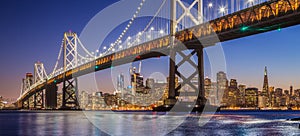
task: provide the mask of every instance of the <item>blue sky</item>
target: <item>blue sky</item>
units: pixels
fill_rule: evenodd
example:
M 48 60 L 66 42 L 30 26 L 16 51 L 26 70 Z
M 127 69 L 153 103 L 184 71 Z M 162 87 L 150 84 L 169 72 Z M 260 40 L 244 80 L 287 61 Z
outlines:
M 71 30 L 77 32 L 81 32 L 84 27 L 92 17 L 104 8 L 117 1 L 115 0 L 102 0 L 78 1 L 80 0 L 48 1 L 30 0 L 26 1 L 8 0 L 2 0 L 0 3 L 0 15 L 1 19 L 0 24 L 0 44 L 2 48 L 0 55 L 1 68 L 0 91 L 0 95 L 7 97 L 17 97 L 20 91 L 21 81 L 26 72 L 33 72 L 33 64 L 37 61 L 43 61 L 46 69 L 49 73 L 53 68 L 64 32 Z M 257 35 L 234 40 L 222 43 L 226 58 L 228 78 L 237 78 L 239 83 L 262 88 L 264 66 L 268 67 L 270 85 L 287 89 L 292 84 L 295 88 L 299 88 L 300 74 L 299 70 L 300 66 L 299 57 L 300 59 L 300 37 L 299 39 L 300 25 L 288 28 Z M 159 63 L 159 61 L 153 60 L 147 62 L 144 70 L 153 69 L 150 63 Z M 98 74 L 106 79 L 105 75 Z M 149 77 L 149 74 L 146 71 L 145 75 Z M 158 68 L 157 69 L 163 70 L 166 68 Z

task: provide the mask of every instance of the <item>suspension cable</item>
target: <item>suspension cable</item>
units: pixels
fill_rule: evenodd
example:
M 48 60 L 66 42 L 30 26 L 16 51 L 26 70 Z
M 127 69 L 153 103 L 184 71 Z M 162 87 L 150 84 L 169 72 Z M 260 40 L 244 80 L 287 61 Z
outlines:
M 142 0 L 133 16 L 123 31 L 119 36 L 116 41 L 112 44 L 113 45 L 109 47 L 107 51 L 104 52 L 104 54 L 105 54 L 111 50 L 112 49 L 113 49 L 116 44 L 120 42 L 123 37 L 127 32 L 128 30 L 131 26 L 133 22 L 140 12 L 143 6 L 146 1 L 147 0 Z

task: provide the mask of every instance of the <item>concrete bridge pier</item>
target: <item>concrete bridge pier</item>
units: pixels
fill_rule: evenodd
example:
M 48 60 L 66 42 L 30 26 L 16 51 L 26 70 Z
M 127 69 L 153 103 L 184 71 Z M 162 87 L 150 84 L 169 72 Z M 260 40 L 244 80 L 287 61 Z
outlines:
M 46 86 L 45 97 L 46 97 L 45 100 L 45 108 L 48 109 L 56 109 L 57 107 L 57 92 L 58 88 L 57 85 L 53 84 L 52 85 L 48 85 Z
M 66 80 L 63 82 L 63 91 L 62 89 L 63 94 L 62 103 L 62 107 L 59 109 L 65 110 L 76 109 L 80 109 L 79 107 L 78 98 L 77 100 L 78 92 L 78 82 L 77 78 L 74 78 Z
M 44 90 L 42 90 L 34 94 L 34 108 L 37 109 L 43 109 L 44 107 Z

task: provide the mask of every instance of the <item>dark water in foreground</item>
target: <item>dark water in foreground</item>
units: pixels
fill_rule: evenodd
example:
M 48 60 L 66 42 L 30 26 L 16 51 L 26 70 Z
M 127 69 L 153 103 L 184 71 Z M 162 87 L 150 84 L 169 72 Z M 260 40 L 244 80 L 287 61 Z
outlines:
M 189 115 L 185 114 L 179 115 L 166 116 L 148 112 L 149 113 L 117 113 L 113 114 L 110 112 L 83 112 L 79 111 L 49 112 L 0 112 L 0 136 L 15 135 L 20 135 L 24 136 L 29 135 L 77 135 L 81 136 L 90 135 L 171 135 L 241 135 L 279 135 L 300 135 L 300 130 L 298 127 L 299 121 L 286 121 L 286 119 L 300 117 L 300 111 L 289 112 L 287 111 L 265 112 L 260 112 L 256 111 L 250 112 L 228 112 L 221 112 L 214 114 L 199 115 L 195 114 Z M 206 124 L 201 118 L 209 120 Z

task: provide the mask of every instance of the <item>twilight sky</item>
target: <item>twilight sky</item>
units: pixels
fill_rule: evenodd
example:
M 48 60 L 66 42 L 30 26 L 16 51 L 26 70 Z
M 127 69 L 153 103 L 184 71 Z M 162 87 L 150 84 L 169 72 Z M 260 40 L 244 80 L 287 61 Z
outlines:
M 25 1 L 13 0 L 2 0 L 0 3 L 0 44 L 2 48 L 0 55 L 1 68 L 0 75 L 0 95 L 6 97 L 11 97 L 15 98 L 19 96 L 21 85 L 21 80 L 25 75 L 26 72 L 33 72 L 33 64 L 37 61 L 43 61 L 48 73 L 52 70 L 58 53 L 64 32 L 70 30 L 77 32 L 81 32 L 90 19 L 103 9 L 118 0 L 91 0 L 87 1 L 71 0 L 67 0 L 61 1 L 57 0 L 51 1 L 29 0 Z M 257 35 L 234 40 L 222 43 L 225 55 L 227 66 L 227 70 L 228 78 L 237 78 L 239 83 L 260 88 L 262 88 L 264 66 L 268 66 L 269 80 L 269 85 L 288 89 L 291 84 L 296 88 L 300 88 L 300 60 L 300 45 L 299 47 L 300 40 L 299 36 L 300 26 L 295 26 L 288 28 Z M 143 71 L 146 78 L 152 73 L 146 71 L 155 69 L 160 70 L 166 75 L 166 69 L 167 65 L 162 66 L 162 68 L 156 66 L 164 64 L 163 60 L 162 62 L 155 60 L 146 61 Z M 99 88 L 102 90 L 111 90 L 111 84 L 102 85 L 105 80 L 111 75 L 104 71 L 96 74 L 99 79 Z

